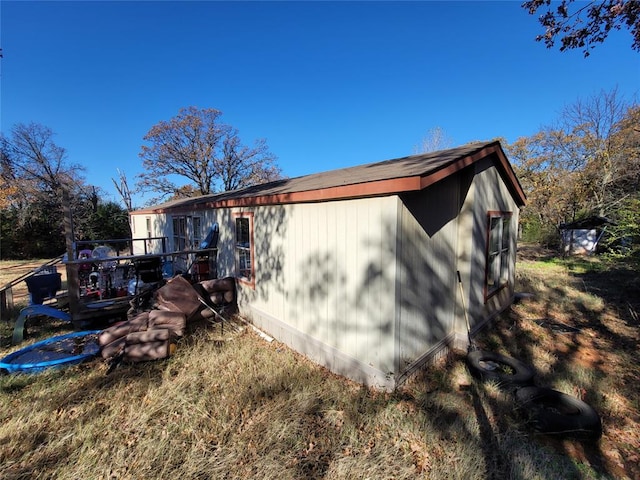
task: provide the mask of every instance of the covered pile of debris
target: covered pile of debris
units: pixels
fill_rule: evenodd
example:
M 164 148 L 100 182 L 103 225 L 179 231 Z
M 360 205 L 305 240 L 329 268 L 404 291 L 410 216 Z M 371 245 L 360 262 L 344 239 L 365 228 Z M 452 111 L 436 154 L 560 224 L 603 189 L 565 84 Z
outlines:
M 216 322 L 220 322 L 237 313 L 237 298 L 235 281 L 233 277 L 203 281 L 192 285 L 189 281 L 177 275 L 161 287 L 150 294 L 147 302 L 143 302 L 148 309 L 141 311 L 139 302 L 129 312 L 127 321 L 118 323 L 102 331 L 97 337 L 102 357 L 113 367 L 122 362 L 138 362 L 166 358 L 174 353 L 177 340 L 183 337 L 189 326 L 205 319 Z

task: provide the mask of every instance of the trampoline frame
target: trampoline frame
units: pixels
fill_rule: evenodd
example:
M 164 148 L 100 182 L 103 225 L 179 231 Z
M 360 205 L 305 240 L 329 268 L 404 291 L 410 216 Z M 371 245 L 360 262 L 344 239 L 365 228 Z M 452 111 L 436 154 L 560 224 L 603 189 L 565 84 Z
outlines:
M 51 344 L 64 339 L 86 336 L 99 333 L 103 330 L 90 330 L 86 331 L 73 332 L 49 338 L 25 347 L 6 356 L 0 360 L 0 371 L 5 371 L 8 373 L 34 373 L 39 372 L 48 368 L 66 366 L 81 363 L 99 355 L 99 346 L 94 353 L 84 353 L 57 359 L 34 363 L 11 363 L 12 360 L 32 350 L 35 350 L 45 345 Z

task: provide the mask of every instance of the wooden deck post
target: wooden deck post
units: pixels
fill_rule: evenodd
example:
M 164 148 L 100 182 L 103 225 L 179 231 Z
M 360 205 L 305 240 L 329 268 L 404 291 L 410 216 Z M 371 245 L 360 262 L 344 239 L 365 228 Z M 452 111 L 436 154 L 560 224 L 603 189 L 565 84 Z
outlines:
M 12 287 L 10 284 L 0 290 L 0 316 L 5 319 L 7 312 L 14 308 L 13 296 Z M 6 318 L 7 322 L 9 320 L 8 315 Z
M 78 312 L 80 290 L 78 272 L 78 265 L 69 263 L 76 258 L 73 246 L 74 241 L 73 220 L 68 189 L 63 186 L 63 198 L 64 224 L 67 258 L 68 260 L 66 265 L 67 279 L 67 286 L 69 302 L 69 306 L 72 322 L 74 317 Z

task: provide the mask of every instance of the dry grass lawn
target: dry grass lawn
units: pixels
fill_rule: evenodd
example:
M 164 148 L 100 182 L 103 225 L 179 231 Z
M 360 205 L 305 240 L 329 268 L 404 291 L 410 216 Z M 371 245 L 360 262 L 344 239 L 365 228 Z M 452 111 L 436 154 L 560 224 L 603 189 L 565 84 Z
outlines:
M 41 266 L 51 259 L 35 259 L 31 260 L 0 261 L 0 287 L 1 287 Z M 18 305 L 25 304 L 28 300 L 28 290 L 25 282 L 21 281 L 12 288 L 14 302 Z M 63 283 L 63 288 L 66 288 L 66 271 L 63 265 L 57 263 L 57 270 L 61 275 L 61 279 Z
M 175 355 L 166 361 L 120 366 L 110 374 L 101 360 L 36 375 L 15 375 L 0 377 L 0 479 L 218 479 L 416 479 L 527 479 L 640 478 L 640 408 L 637 385 L 640 381 L 638 318 L 638 281 L 633 272 L 583 272 L 570 263 L 551 261 L 525 250 L 518 265 L 518 290 L 534 293 L 535 297 L 514 305 L 477 339 L 479 346 L 515 356 L 536 366 L 536 384 L 549 386 L 585 399 L 602 415 L 604 437 L 596 443 L 551 439 L 535 434 L 515 409 L 512 394 L 491 384 L 473 381 L 465 367 L 463 354 L 452 354 L 447 360 L 419 372 L 403 389 L 389 393 L 377 392 L 334 375 L 277 342 L 267 343 L 249 328 L 220 335 L 219 327 L 200 326 L 182 340 Z M 44 322 L 32 326 L 30 340 L 64 332 L 66 325 Z M 0 342 L 1 357 L 16 349 L 9 346 L 12 325 L 3 321 Z M 550 327 L 560 323 L 578 328 L 574 333 L 562 333 Z

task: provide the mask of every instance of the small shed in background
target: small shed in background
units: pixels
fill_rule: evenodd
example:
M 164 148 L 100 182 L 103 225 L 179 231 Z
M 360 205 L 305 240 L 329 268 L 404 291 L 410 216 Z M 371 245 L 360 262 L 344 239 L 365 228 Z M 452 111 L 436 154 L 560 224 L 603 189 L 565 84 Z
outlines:
M 605 217 L 599 216 L 592 216 L 587 218 L 568 223 L 560 224 L 562 247 L 563 254 L 588 255 L 595 253 L 599 242 L 604 234 L 608 225 L 614 224 L 611 220 Z
M 463 307 L 467 308 L 473 332 L 513 302 L 519 209 L 525 203 L 525 195 L 498 141 L 467 144 L 456 148 L 272 182 L 235 191 L 177 200 L 130 213 L 134 236 L 167 236 L 173 243 L 173 250 L 197 246 L 211 225 L 219 225 L 217 268 L 218 277 L 236 276 L 240 313 L 261 329 L 333 371 L 363 383 L 389 389 L 396 387 L 415 369 L 452 347 L 466 347 L 468 337 Z M 458 270 L 465 288 L 458 288 Z

